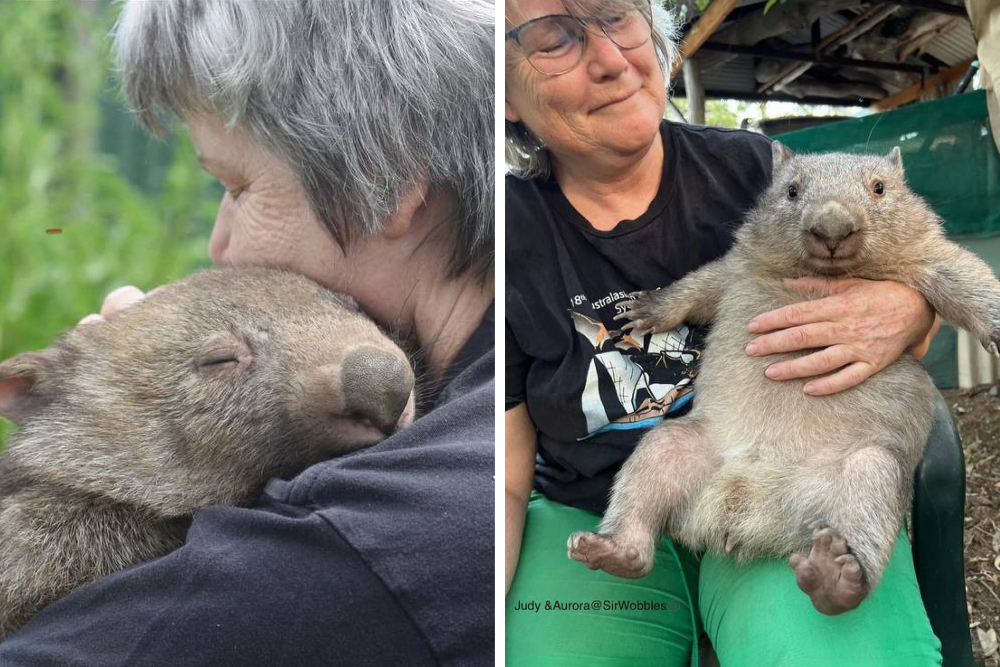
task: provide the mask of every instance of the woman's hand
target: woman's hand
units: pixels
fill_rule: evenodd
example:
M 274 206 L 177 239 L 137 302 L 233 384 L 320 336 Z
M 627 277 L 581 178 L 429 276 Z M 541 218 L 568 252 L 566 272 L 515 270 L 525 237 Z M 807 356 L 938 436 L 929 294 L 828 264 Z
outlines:
M 939 320 L 923 296 L 912 288 L 895 282 L 854 279 L 803 278 L 784 282 L 788 287 L 805 291 L 829 292 L 830 296 L 794 304 L 758 315 L 749 324 L 749 332 L 763 334 L 748 344 L 747 353 L 753 357 L 818 348 L 814 353 L 768 366 L 765 373 L 768 378 L 778 380 L 813 377 L 841 369 L 835 373 L 808 381 L 803 389 L 807 394 L 819 396 L 835 393 L 857 385 L 894 361 L 906 350 L 918 359 L 924 355 L 939 325 Z
M 101 321 L 111 316 L 116 312 L 125 308 L 141 300 L 145 297 L 145 293 L 132 285 L 117 288 L 108 294 L 105 298 L 99 314 L 90 314 L 81 319 L 80 324 L 84 324 L 96 321 Z

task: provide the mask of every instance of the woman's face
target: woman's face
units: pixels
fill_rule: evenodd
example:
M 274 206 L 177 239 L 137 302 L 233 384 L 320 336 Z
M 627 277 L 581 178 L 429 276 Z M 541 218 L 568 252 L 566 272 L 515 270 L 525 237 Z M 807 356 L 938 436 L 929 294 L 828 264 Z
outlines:
M 665 84 L 651 39 L 638 48 L 621 50 L 597 29 L 598 35 L 588 30 L 582 61 L 573 69 L 558 76 L 547 76 L 535 70 L 512 39 L 506 41 L 505 119 L 512 122 L 521 121 L 544 143 L 557 162 L 581 156 L 592 157 L 595 153 L 621 157 L 646 151 L 656 137 L 666 104 Z M 561 0 L 506 0 L 506 30 L 511 29 L 539 16 L 568 13 Z
M 394 272 L 392 253 L 385 250 L 385 238 L 381 235 L 357 239 L 346 254 L 312 211 L 306 194 L 292 170 L 283 162 L 262 150 L 241 130 L 227 130 L 221 121 L 214 118 L 190 117 L 185 119 L 203 167 L 227 189 L 219 207 L 210 241 L 210 257 L 216 265 L 259 265 L 286 268 L 307 276 L 333 290 L 350 294 L 378 320 L 379 316 L 377 305 L 384 301 L 385 278 Z

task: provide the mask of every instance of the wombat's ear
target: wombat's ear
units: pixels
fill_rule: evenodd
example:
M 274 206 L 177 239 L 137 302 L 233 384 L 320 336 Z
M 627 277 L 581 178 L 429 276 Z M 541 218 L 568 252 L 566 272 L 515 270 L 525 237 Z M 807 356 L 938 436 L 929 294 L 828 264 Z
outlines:
M 55 372 L 54 365 L 60 363 L 60 353 L 58 349 L 51 348 L 40 352 L 26 353 L 12 358 L 0 364 L 0 416 L 21 426 L 43 407 L 51 402 L 55 394 L 54 380 Z
M 886 159 L 898 172 L 899 176 L 903 177 L 903 167 L 900 148 L 896 145 L 889 153 L 886 157 Z
M 794 155 L 791 150 L 781 143 L 777 141 L 773 141 L 771 144 L 772 152 L 772 173 L 775 173 L 783 163 L 790 159 Z

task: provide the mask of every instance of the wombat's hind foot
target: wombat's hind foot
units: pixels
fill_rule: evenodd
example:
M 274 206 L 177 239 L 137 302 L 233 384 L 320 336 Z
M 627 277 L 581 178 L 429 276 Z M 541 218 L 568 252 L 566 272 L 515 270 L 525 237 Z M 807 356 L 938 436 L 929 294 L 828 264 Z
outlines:
M 600 569 L 612 575 L 627 578 L 639 578 L 648 574 L 652 567 L 652 558 L 644 558 L 636 546 L 624 546 L 615 541 L 612 537 L 579 530 L 571 535 L 567 544 L 569 558 L 583 563 L 593 570 Z
M 836 615 L 856 608 L 867 595 L 869 588 L 860 565 L 844 539 L 836 530 L 820 520 L 809 525 L 813 532 L 813 546 L 808 556 L 795 553 L 790 556 L 790 564 L 795 572 L 797 584 L 810 598 L 815 608 L 823 614 Z

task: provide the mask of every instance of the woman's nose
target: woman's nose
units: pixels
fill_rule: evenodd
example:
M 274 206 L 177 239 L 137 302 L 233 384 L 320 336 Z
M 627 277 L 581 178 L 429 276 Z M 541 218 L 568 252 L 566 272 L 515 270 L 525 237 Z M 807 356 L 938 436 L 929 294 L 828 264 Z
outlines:
M 598 32 L 598 34 L 590 33 L 587 36 L 585 59 L 588 72 L 594 79 L 614 78 L 621 74 L 629 64 L 621 49 L 602 33 Z

